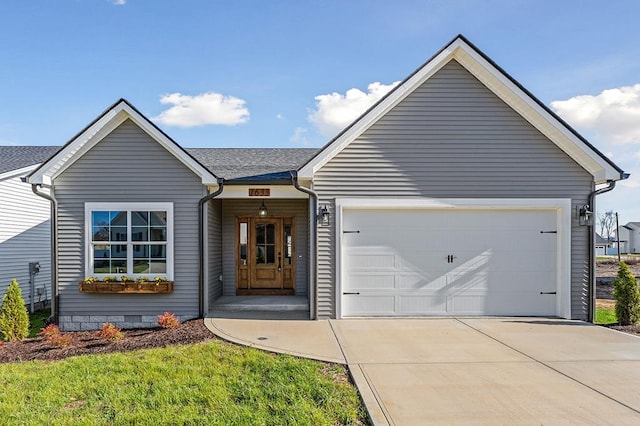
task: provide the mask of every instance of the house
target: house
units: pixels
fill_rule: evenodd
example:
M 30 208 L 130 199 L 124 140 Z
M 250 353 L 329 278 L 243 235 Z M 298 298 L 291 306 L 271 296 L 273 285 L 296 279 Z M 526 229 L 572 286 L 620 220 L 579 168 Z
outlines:
M 274 149 L 237 150 L 184 149 L 125 100 L 119 100 L 28 176 L 28 183 L 54 206 L 55 247 L 54 314 L 64 330 L 98 328 L 105 319 L 129 327 L 152 326 L 158 313 L 171 309 L 183 319 L 215 313 L 223 300 L 260 296 L 263 303 L 286 304 L 288 300 L 304 300 L 309 319 L 389 316 L 464 315 L 552 316 L 588 320 L 594 313 L 594 230 L 589 215 L 595 208 L 595 197 L 628 176 L 462 36 L 457 37 L 319 151 Z M 81 283 L 87 276 L 101 279 L 120 274 L 144 283 L 117 284 Z
M 21 182 L 21 177 L 31 172 L 44 160 L 57 151 L 57 147 L 14 146 L 0 146 L 0 298 L 4 295 L 10 283 L 15 279 L 19 282 L 22 291 L 22 295 L 31 310 L 41 306 L 50 299 L 51 281 L 51 248 L 48 242 L 51 240 L 50 203 L 33 193 L 30 187 Z
M 627 253 L 629 254 L 640 253 L 640 222 L 630 222 L 625 225 L 619 227 L 617 233 L 618 247 L 621 253 Z
M 595 256 L 604 256 L 609 254 L 609 250 L 613 245 L 612 241 L 608 239 L 603 237 L 599 234 L 595 232 Z

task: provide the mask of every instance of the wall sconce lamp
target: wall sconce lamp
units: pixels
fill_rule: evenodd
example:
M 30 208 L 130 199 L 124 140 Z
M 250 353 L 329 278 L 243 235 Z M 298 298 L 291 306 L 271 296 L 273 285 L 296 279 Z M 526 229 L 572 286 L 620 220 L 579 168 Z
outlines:
M 262 201 L 262 203 L 258 211 L 258 216 L 262 218 L 266 217 L 268 213 L 268 210 L 265 204 L 264 205 L 264 201 Z
M 585 226 L 590 225 L 591 219 L 593 212 L 589 210 L 589 206 L 590 205 L 586 204 L 579 208 L 579 225 L 581 226 Z
M 330 213 L 326 205 L 320 207 L 318 213 L 318 219 L 319 223 L 323 226 L 328 226 L 330 223 Z

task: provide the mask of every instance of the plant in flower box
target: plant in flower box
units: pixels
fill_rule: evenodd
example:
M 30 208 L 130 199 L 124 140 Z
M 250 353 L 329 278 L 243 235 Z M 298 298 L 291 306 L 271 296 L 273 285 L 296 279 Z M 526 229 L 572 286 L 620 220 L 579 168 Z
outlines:
M 168 281 L 166 277 L 157 276 L 153 278 L 155 279 L 154 280 L 157 286 L 158 285 L 161 283 L 166 283 Z

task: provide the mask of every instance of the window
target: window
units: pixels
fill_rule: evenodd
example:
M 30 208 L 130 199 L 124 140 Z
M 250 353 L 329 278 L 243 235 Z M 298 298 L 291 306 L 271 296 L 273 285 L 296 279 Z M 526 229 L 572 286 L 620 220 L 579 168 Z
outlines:
M 87 231 L 86 275 L 102 278 L 108 275 L 138 277 L 147 275 L 151 279 L 157 275 L 173 280 L 173 203 L 85 203 L 85 220 Z

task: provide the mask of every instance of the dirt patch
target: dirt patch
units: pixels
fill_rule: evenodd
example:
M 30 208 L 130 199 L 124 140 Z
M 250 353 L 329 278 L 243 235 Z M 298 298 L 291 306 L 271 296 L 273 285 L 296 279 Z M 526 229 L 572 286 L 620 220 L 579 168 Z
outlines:
M 6 343 L 0 347 L 0 363 L 34 360 L 58 360 L 71 356 L 89 354 L 97 354 L 163 347 L 176 344 L 190 344 L 214 339 L 215 337 L 206 327 L 202 318 L 182 323 L 179 327 L 172 329 L 143 329 L 125 330 L 126 336 L 121 340 L 112 342 L 106 341 L 98 337 L 96 331 L 73 332 L 63 333 L 72 336 L 72 344 L 65 348 L 57 348 L 46 343 L 42 338 L 38 337 L 24 340 L 20 342 L 14 342 Z
M 617 257 L 613 257 L 602 260 L 596 260 L 596 276 L 605 278 L 608 277 L 616 277 L 619 267 Z M 631 271 L 636 277 L 640 277 L 640 259 L 637 255 L 625 260 Z

